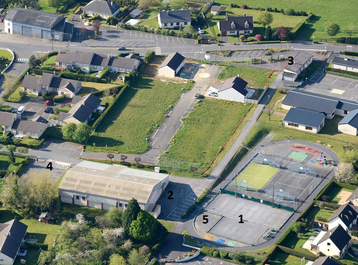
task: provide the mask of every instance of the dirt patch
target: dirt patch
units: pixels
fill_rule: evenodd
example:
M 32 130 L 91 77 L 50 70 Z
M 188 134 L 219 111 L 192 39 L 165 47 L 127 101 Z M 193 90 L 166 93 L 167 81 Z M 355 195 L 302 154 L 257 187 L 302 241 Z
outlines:
M 352 192 L 347 191 L 343 190 L 338 194 L 338 196 L 336 197 L 340 198 L 340 202 L 339 200 L 338 204 L 341 205 L 345 204 L 347 200 L 352 193 Z
M 188 3 L 187 6 L 189 9 L 190 7 L 196 9 L 200 9 L 203 5 L 202 4 L 194 3 Z

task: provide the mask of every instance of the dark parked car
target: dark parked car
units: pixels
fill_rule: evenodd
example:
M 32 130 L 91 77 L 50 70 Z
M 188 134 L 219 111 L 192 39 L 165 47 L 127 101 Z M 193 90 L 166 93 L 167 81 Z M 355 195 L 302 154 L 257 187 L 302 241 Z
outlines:
M 53 113 L 53 108 L 51 107 L 47 107 L 44 112 L 47 113 Z
M 118 50 L 126 50 L 126 47 L 118 47 Z

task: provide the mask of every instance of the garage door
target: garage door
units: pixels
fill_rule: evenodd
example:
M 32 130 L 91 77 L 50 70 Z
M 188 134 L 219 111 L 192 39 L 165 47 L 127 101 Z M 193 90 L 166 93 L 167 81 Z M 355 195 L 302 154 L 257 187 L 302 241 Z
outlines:
M 22 35 L 27 36 L 32 36 L 32 29 L 29 27 L 27 27 L 23 26 L 22 29 Z
M 51 39 L 51 32 L 50 31 L 42 30 L 41 31 L 41 38 L 44 39 Z
M 227 31 L 222 31 L 222 36 L 227 36 Z

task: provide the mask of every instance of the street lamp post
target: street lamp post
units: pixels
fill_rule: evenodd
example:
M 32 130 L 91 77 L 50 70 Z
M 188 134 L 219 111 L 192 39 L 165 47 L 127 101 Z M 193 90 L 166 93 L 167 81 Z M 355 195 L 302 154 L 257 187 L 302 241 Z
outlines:
M 312 35 L 313 39 L 312 43 L 314 43 L 314 35 L 313 37 Z

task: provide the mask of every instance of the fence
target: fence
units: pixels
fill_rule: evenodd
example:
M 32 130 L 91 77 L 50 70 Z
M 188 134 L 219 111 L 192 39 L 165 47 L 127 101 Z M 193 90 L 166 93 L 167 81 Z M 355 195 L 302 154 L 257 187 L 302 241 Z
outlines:
M 157 164 L 157 166 L 162 167 L 176 171 L 185 172 L 189 172 L 195 174 L 200 174 L 200 173 L 202 169 L 202 165 L 199 163 L 190 162 L 181 160 L 172 159 L 164 157 L 161 157 Z
M 228 194 L 236 197 L 240 197 L 245 199 L 250 200 L 257 202 L 259 202 L 266 205 L 273 206 L 277 208 L 279 208 L 294 212 L 294 208 L 287 206 L 275 203 L 272 203 L 272 201 L 268 201 L 266 200 L 260 199 L 250 196 L 236 192 L 228 191 L 230 190 L 220 189 L 220 192 L 224 194 Z

